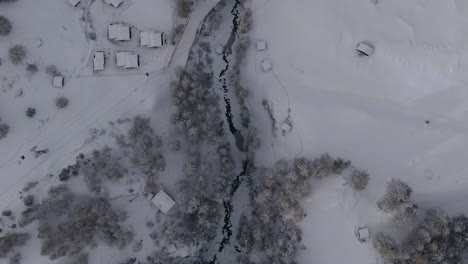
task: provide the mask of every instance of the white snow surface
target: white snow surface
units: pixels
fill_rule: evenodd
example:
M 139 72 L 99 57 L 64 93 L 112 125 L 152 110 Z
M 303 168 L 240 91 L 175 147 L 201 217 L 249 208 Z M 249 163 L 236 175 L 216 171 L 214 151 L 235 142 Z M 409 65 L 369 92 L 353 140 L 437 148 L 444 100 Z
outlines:
M 376 231 L 391 225 L 391 217 L 377 211 L 375 203 L 383 195 L 386 183 L 393 178 L 405 180 L 414 190 L 413 198 L 424 208 L 441 206 L 451 214 L 468 212 L 462 198 L 468 187 L 466 158 L 468 153 L 468 107 L 467 98 L 468 40 L 467 36 L 468 2 L 459 0 L 436 1 L 428 0 L 382 0 L 375 4 L 368 0 L 289 0 L 255 0 L 252 5 L 254 16 L 254 27 L 251 35 L 252 45 L 241 68 L 245 84 L 251 93 L 249 100 L 256 126 L 261 130 L 262 148 L 256 158 L 259 165 L 271 166 L 277 159 L 304 156 L 312 159 L 324 152 L 350 160 L 356 167 L 366 169 L 371 174 L 369 186 L 358 194 L 337 175 L 315 184 L 312 193 L 303 203 L 308 215 L 302 220 L 304 249 L 299 252 L 298 263 L 334 264 L 339 263 L 376 263 L 378 257 L 369 243 L 360 243 L 353 232 L 356 226 L 368 226 L 371 237 Z M 278 126 L 287 118 L 289 107 L 291 111 L 292 131 L 283 136 L 272 137 L 268 115 L 260 103 L 263 98 L 270 100 Z M 356 47 L 360 41 L 368 41 L 376 47 L 371 57 L 357 56 Z M 268 51 L 256 51 L 255 42 L 264 39 L 268 44 Z M 263 72 L 260 65 L 267 58 L 274 66 L 271 71 Z

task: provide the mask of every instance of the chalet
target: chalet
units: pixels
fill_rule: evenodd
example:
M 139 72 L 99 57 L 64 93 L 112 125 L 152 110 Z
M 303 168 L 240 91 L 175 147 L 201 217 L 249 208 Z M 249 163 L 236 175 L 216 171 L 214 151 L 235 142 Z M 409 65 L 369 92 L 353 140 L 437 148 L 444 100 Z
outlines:
M 95 52 L 93 60 L 93 67 L 94 71 L 99 71 L 104 70 L 105 63 L 105 59 L 104 52 L 100 51 L 96 52 Z
M 123 0 L 104 0 L 106 3 L 114 7 L 115 8 L 117 8 L 122 4 Z
M 261 62 L 261 66 L 263 70 L 263 71 L 267 72 L 265 71 L 270 71 L 272 69 L 272 65 L 270 61 L 269 60 L 265 60 Z
M 128 26 L 120 24 L 110 24 L 108 27 L 108 37 L 110 40 L 117 41 L 127 41 L 131 40 L 131 28 Z
M 60 76 L 54 76 L 53 79 L 53 86 L 58 87 L 63 87 L 64 85 L 64 77 Z
M 292 130 L 292 126 L 287 122 L 283 122 L 282 126 L 281 127 L 282 131 L 285 132 L 290 132 Z
M 145 46 L 149 48 L 162 47 L 163 45 L 163 33 L 150 31 L 144 31 L 140 32 L 140 44 L 141 46 Z
M 82 1 L 80 0 L 68 0 L 69 4 L 73 7 L 75 7 Z
M 165 214 L 175 205 L 175 201 L 163 190 L 160 190 L 151 200 L 151 202 L 161 211 Z
M 257 51 L 262 51 L 267 49 L 267 46 L 265 41 L 257 41 L 256 45 L 257 49 Z
M 369 56 L 371 56 L 372 55 L 374 51 L 374 46 L 373 48 L 372 44 L 364 42 L 360 42 L 356 48 L 356 49 L 360 55 Z
M 357 236 L 360 242 L 367 242 L 369 240 L 370 236 L 369 231 L 367 227 L 360 227 L 362 228 L 358 228 L 357 232 Z
M 117 52 L 116 57 L 117 66 L 126 69 L 138 68 L 139 66 L 139 55 L 135 54 L 134 54 L 131 52 L 123 51 L 119 51 L 121 52 Z

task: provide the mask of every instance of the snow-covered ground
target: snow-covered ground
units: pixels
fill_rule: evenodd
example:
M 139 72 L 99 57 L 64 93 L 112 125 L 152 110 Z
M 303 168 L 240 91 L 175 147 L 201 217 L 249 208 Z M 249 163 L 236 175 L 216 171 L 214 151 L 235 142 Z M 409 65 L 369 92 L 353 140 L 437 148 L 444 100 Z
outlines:
M 305 249 L 299 254 L 299 263 L 375 263 L 377 257 L 369 244 L 359 244 L 352 229 L 357 225 L 370 225 L 371 232 L 388 224 L 389 220 L 377 212 L 375 203 L 382 195 L 386 182 L 393 178 L 404 179 L 415 190 L 414 199 L 424 207 L 440 206 L 452 213 L 468 211 L 462 205 L 462 196 L 468 188 L 466 158 L 468 153 L 467 88 L 467 34 L 468 3 L 459 0 L 439 1 L 426 0 L 392 1 L 380 0 L 376 5 L 369 0 L 310 1 L 306 0 L 258 0 L 253 2 L 254 20 L 252 43 L 242 72 L 244 80 L 252 95 L 249 100 L 257 127 L 262 128 L 263 147 L 257 158 L 259 164 L 271 165 L 279 158 L 289 159 L 302 155 L 313 158 L 324 152 L 350 160 L 358 167 L 367 169 L 371 175 L 369 186 L 361 194 L 352 192 L 342 179 L 328 180 L 315 186 L 312 195 L 304 203 L 308 216 L 302 221 Z M 268 98 L 279 126 L 287 116 L 290 107 L 294 129 L 284 137 L 271 135 L 269 117 L 259 101 Z M 370 57 L 359 57 L 354 49 L 360 41 L 369 41 L 375 45 L 375 54 Z M 259 62 L 268 58 L 274 66 L 271 72 L 262 72 Z M 255 51 L 255 40 L 267 40 L 267 51 Z
M 372 233 L 389 225 L 389 217 L 377 212 L 375 203 L 382 195 L 387 181 L 393 178 L 404 179 L 414 190 L 414 198 L 423 208 L 440 206 L 450 213 L 467 212 L 462 201 L 468 186 L 466 160 L 468 145 L 467 96 L 468 42 L 467 33 L 468 3 L 461 0 L 436 1 L 432 0 L 379 0 L 376 5 L 369 0 L 253 0 L 254 26 L 251 36 L 252 42 L 242 69 L 243 80 L 251 95 L 248 100 L 255 124 L 261 133 L 262 146 L 256 157 L 257 166 L 271 166 L 280 158 L 290 159 L 300 156 L 314 158 L 324 152 L 350 160 L 358 167 L 369 171 L 371 178 L 368 188 L 359 194 L 352 190 L 341 177 L 335 176 L 314 184 L 311 196 L 303 202 L 307 215 L 302 222 L 304 250 L 299 251 L 298 263 L 376 263 L 378 258 L 370 243 L 360 244 L 353 233 L 357 225 L 367 225 Z M 107 122 L 127 118 L 139 113 L 150 113 L 158 134 L 168 133 L 171 108 L 168 87 L 177 66 L 184 66 L 201 21 L 219 0 L 201 0 L 194 10 L 177 45 L 151 50 L 138 47 L 136 41 L 118 44 L 107 41 L 107 24 L 115 22 L 131 24 L 134 35 L 140 30 L 154 30 L 169 33 L 174 25 L 173 0 L 125 0 L 121 8 L 115 9 L 98 0 L 89 5 L 86 0 L 74 9 L 66 1 L 44 0 L 40 1 L 19 1 L 1 6 L 0 15 L 6 15 L 12 20 L 14 28 L 10 36 L 0 38 L 0 118 L 12 128 L 7 137 L 0 141 L 0 208 L 10 208 L 20 204 L 18 193 L 28 181 L 44 179 L 72 162 L 78 153 L 101 147 L 108 141 L 92 140 L 94 128 L 105 129 L 107 134 L 123 132 Z M 115 67 L 114 55 L 117 50 L 132 50 L 142 55 L 141 69 L 126 71 Z M 269 100 L 278 127 L 290 115 L 293 127 L 289 134 L 272 136 L 270 120 L 261 103 L 262 99 Z M 12 65 L 7 58 L 7 49 L 14 44 L 24 44 L 29 52 L 24 64 Z M 178 153 L 166 156 L 169 166 L 160 181 L 165 185 L 173 185 L 175 180 L 171 175 L 180 168 Z M 98 50 L 105 51 L 108 58 L 105 71 L 93 76 L 91 68 L 92 53 Z M 51 77 L 43 71 L 47 65 L 55 65 L 65 78 L 65 88 L 52 88 Z M 360 41 L 369 41 L 376 47 L 372 57 L 359 57 L 354 49 Z M 141 214 L 137 224 L 142 226 L 152 213 L 139 208 L 128 208 L 131 214 Z M 64 95 L 71 100 L 68 108 L 57 110 L 54 99 Z M 29 150 L 35 146 L 49 149 L 49 153 L 36 159 Z M 255 51 L 255 40 L 266 40 L 267 51 Z M 272 71 L 263 72 L 259 62 L 269 59 L 273 66 Z M 26 73 L 26 63 L 38 64 L 39 72 L 34 74 Z M 25 109 L 30 106 L 37 108 L 37 115 L 30 119 L 25 116 Z M 109 248 L 112 261 L 118 261 L 124 253 L 114 253 Z M 96 32 L 97 41 L 88 40 L 85 33 Z M 92 20 L 80 21 L 82 14 L 88 10 Z M 102 263 L 110 260 L 97 254 L 93 260 Z M 34 238 L 27 247 L 37 249 L 38 239 Z M 36 252 L 23 260 L 31 264 Z M 49 263 L 45 256 L 34 263 Z M 143 236 L 145 229 L 138 229 L 135 234 Z M 145 242 L 144 250 L 151 250 L 151 244 Z M 219 36 L 212 41 L 220 41 L 226 36 Z
M 170 45 L 157 49 L 140 48 L 136 42 L 138 30 L 153 30 L 163 32 L 168 36 L 177 21 L 174 15 L 175 2 L 168 0 L 125 0 L 117 10 L 101 1 L 83 1 L 75 9 L 66 1 L 47 0 L 42 1 L 20 1 L 2 4 L 0 15 L 6 15 L 13 23 L 13 31 L 9 36 L 0 38 L 0 56 L 2 60 L 0 68 L 0 118 L 11 127 L 8 136 L 0 141 L 0 209 L 22 209 L 18 194 L 26 183 L 33 181 L 47 182 L 40 188 L 46 188 L 59 182 L 48 180 L 50 174 L 56 174 L 64 167 L 72 163 L 80 152 L 86 153 L 93 149 L 100 148 L 112 141 L 110 133 L 123 133 L 118 126 L 113 126 L 108 122 L 129 118 L 141 113 L 150 116 L 158 134 L 164 135 L 169 129 L 169 119 L 172 109 L 168 87 L 176 68 L 185 66 L 191 46 L 201 22 L 219 0 L 204 0 L 199 2 L 191 16 L 177 45 Z M 107 25 L 114 22 L 123 22 L 132 26 L 133 41 L 125 43 L 112 43 L 107 38 Z M 133 51 L 141 55 L 141 68 L 134 70 L 117 69 L 114 55 L 117 50 Z M 8 61 L 8 49 L 15 44 L 23 44 L 29 52 L 23 64 L 14 65 Z M 24 263 L 50 263 L 46 257 L 38 259 L 38 240 L 34 239 L 26 246 L 32 253 L 23 257 Z M 94 51 L 106 51 L 106 69 L 94 75 L 92 69 L 92 59 Z M 57 88 L 52 86 L 52 77 L 44 71 L 48 65 L 55 65 L 65 78 L 65 87 Z M 135 223 L 137 236 L 144 235 L 148 241 L 144 221 L 155 212 L 136 212 L 140 222 Z M 111 249 L 109 256 L 93 256 L 93 263 L 116 262 L 126 255 L 124 251 L 114 256 Z M 161 176 L 161 184 L 173 185 L 176 179 L 169 174 L 174 171 L 171 164 L 165 174 Z M 57 110 L 55 100 L 59 95 L 70 99 L 69 107 Z M 30 150 L 35 146 L 39 149 L 49 149 L 48 153 L 36 158 Z M 38 66 L 39 72 L 32 74 L 27 73 L 25 65 L 33 63 Z M 30 119 L 24 114 L 28 106 L 36 108 L 38 114 Z M 92 41 L 86 38 L 86 32 L 96 32 L 97 41 Z M 178 168 L 177 157 L 168 156 L 168 162 Z M 92 20 L 81 21 L 81 17 L 89 9 Z M 150 242 L 144 247 L 148 253 L 154 250 Z M 99 134 L 99 128 L 106 131 L 105 138 Z M 4 223 L 4 232 L 9 231 L 8 223 Z M 37 48 L 38 39 L 43 43 Z

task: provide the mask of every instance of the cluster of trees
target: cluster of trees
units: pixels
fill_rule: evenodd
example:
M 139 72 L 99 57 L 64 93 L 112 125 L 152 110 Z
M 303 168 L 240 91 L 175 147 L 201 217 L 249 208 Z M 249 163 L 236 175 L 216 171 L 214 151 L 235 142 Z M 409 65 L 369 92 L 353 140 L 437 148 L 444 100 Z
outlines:
M 411 195 L 413 191 L 411 187 L 406 183 L 400 180 L 393 179 L 387 186 L 385 195 L 377 202 L 378 209 L 386 213 L 394 213 L 394 219 L 398 225 L 405 228 L 410 227 L 415 219 L 420 213 L 419 206 L 411 199 Z
M 0 258 L 4 258 L 8 257 L 9 254 L 13 252 L 15 248 L 24 246 L 30 237 L 31 236 L 27 233 L 18 233 L 13 232 L 3 235 L 5 236 L 0 237 Z M 13 253 L 12 258 L 13 258 L 17 255 Z
M 221 111 L 218 105 L 219 98 L 211 88 L 213 84 L 212 81 L 212 72 L 208 73 L 200 70 L 204 68 L 205 63 L 200 58 L 199 63 L 200 71 L 194 74 L 186 70 L 179 71 L 178 76 L 178 81 L 171 83 L 172 96 L 172 100 L 176 108 L 172 116 L 172 122 L 178 132 L 184 134 L 194 143 L 199 142 L 204 139 L 208 139 L 214 141 L 225 134 L 221 117 Z
M 467 254 L 468 244 L 468 218 L 464 215 L 450 217 L 443 211 L 439 209 L 430 209 L 425 214 L 420 224 L 419 224 L 409 232 L 407 237 L 402 241 L 398 243 L 391 237 L 381 232 L 376 235 L 373 242 L 374 246 L 377 250 L 388 262 L 396 264 L 408 264 L 431 263 L 437 264 L 454 263 L 463 263 L 463 256 Z
M 72 256 L 76 256 L 82 252 L 85 248 L 98 240 L 104 242 L 106 245 L 122 249 L 128 245 L 133 239 L 133 233 L 122 226 L 122 222 L 126 219 L 126 212 L 113 209 L 108 200 L 103 198 L 87 197 L 78 197 L 71 192 L 65 185 L 53 186 L 49 191 L 48 196 L 41 204 L 31 206 L 24 211 L 20 222 L 22 226 L 26 225 L 37 220 L 39 223 L 37 228 L 38 234 L 38 238 L 42 240 L 41 255 L 48 256 L 52 260 L 68 255 Z
M 210 36 L 212 35 L 214 31 L 218 30 L 220 26 L 223 21 L 223 16 L 221 12 L 222 8 L 226 6 L 226 0 L 221 0 L 210 12 L 203 23 L 203 25 L 201 29 L 200 30 L 200 34 L 203 36 Z
M 10 131 L 10 126 L 3 122 L 2 121 L 1 117 L 0 120 L 0 140 L 6 137 L 9 131 Z
M 94 150 L 89 158 L 81 153 L 77 158 L 77 162 L 75 164 L 63 169 L 59 175 L 59 179 L 67 179 L 71 176 L 77 176 L 80 172 L 84 175 L 84 180 L 88 187 L 89 191 L 90 191 L 97 195 L 101 194 L 102 195 L 104 191 L 102 184 L 104 179 L 110 180 L 115 182 L 123 178 L 129 172 L 122 164 L 117 155 L 114 155 L 111 148 L 106 146 L 101 150 Z
M 341 159 L 333 159 L 329 154 L 323 154 L 322 156 L 312 161 L 302 158 L 297 158 L 290 162 L 283 160 L 278 161 L 273 168 L 267 168 L 259 169 L 257 174 L 252 178 L 251 199 L 253 209 L 249 216 L 242 216 L 239 225 L 239 229 L 236 237 L 240 245 L 248 252 L 254 249 L 262 252 L 265 257 L 264 261 L 285 264 L 292 263 L 301 239 L 301 231 L 294 221 L 301 221 L 305 213 L 299 203 L 301 199 L 310 194 L 311 189 L 310 182 L 311 178 L 320 179 L 332 174 L 339 174 L 351 164 Z

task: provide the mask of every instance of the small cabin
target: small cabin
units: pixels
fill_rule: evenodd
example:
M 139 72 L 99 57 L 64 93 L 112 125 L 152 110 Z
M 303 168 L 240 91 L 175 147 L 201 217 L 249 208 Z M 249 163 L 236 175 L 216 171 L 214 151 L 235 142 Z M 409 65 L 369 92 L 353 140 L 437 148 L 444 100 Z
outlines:
M 143 46 L 150 48 L 162 47 L 163 45 L 163 33 L 150 31 L 143 31 L 141 32 L 140 33 L 140 45 Z
M 287 122 L 283 122 L 282 126 L 281 127 L 282 131 L 285 132 L 290 132 L 292 130 L 292 126 Z
M 62 76 L 54 76 L 53 79 L 53 86 L 58 87 L 63 87 L 64 85 L 64 77 Z
M 110 24 L 108 28 L 108 36 L 109 40 L 118 41 L 127 41 L 131 40 L 131 31 L 130 27 L 125 25 L 119 24 Z
M 68 0 L 69 4 L 73 7 L 75 7 L 82 1 L 80 0 Z
M 262 51 L 267 49 L 267 45 L 265 41 L 257 41 L 256 43 L 257 51 Z
M 104 52 L 100 51 L 96 52 L 95 53 L 93 59 L 93 70 L 95 71 L 99 71 L 104 70 L 105 63 L 105 59 Z
M 261 62 L 261 66 L 263 70 L 263 71 L 267 72 L 265 71 L 270 71 L 272 69 L 272 65 L 270 61 L 269 60 L 265 60 Z
M 123 0 L 104 0 L 106 3 L 114 7 L 115 8 L 117 8 L 122 4 Z
M 117 52 L 116 57 L 117 66 L 126 69 L 138 68 L 139 66 L 139 55 L 135 54 L 131 53 L 133 52 L 119 51 L 121 52 Z
M 360 55 L 367 56 L 371 56 L 374 52 L 374 48 L 370 43 L 360 42 L 357 47 L 356 49 Z
M 175 205 L 175 201 L 163 190 L 160 190 L 151 200 L 151 202 L 161 211 L 165 214 Z
M 362 227 L 357 230 L 357 235 L 360 242 L 367 242 L 369 240 L 370 236 L 370 235 L 369 231 L 367 227 Z

